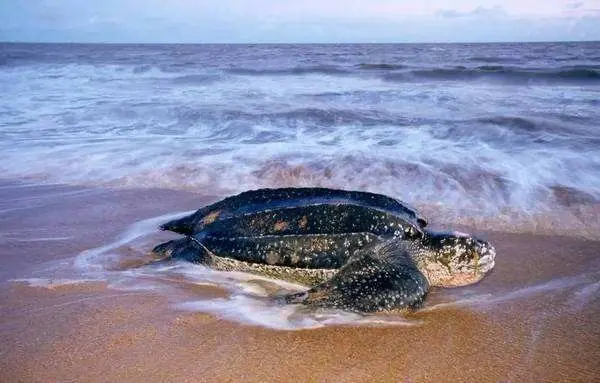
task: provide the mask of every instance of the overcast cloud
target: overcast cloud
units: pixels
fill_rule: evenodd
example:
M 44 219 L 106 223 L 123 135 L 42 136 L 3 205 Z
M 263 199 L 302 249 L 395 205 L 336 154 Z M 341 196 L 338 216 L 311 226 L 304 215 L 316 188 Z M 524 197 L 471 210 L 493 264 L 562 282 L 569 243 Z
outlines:
M 578 40 L 600 40 L 600 0 L 507 0 L 503 1 L 483 0 L 428 1 L 376 0 L 303 0 L 299 1 L 269 0 L 244 1 L 240 0 L 108 0 L 96 1 L 70 0 L 0 0 L 0 40 L 9 41 L 112 42 L 227 42 L 238 43 L 253 42 L 370 42 L 535 41 Z

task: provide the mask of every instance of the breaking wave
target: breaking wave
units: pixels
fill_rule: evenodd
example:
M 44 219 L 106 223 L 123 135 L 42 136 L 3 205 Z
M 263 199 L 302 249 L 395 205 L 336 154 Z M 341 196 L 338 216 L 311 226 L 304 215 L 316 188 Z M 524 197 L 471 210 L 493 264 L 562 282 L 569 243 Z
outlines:
M 341 67 L 332 65 L 328 66 L 322 65 L 324 66 L 303 66 L 288 68 L 233 68 L 225 70 L 229 73 L 236 75 L 259 76 L 275 76 L 298 75 L 323 74 L 324 75 L 346 75 L 351 74 L 351 71 Z
M 252 188 L 287 186 L 325 186 L 385 193 L 419 207 L 431 222 L 471 224 L 493 229 L 599 237 L 598 206 L 600 198 L 600 148 L 598 100 L 599 66 L 589 58 L 597 56 L 597 43 L 583 44 L 515 44 L 420 46 L 415 45 L 199 46 L 144 46 L 4 44 L 0 57 L 6 63 L 0 70 L 0 86 L 8 97 L 0 109 L 0 178 L 40 182 L 117 187 L 183 189 L 223 196 Z
M 356 67 L 363 70 L 398 70 L 407 68 L 407 66 L 405 65 L 400 64 L 378 63 L 362 63 L 356 66 Z
M 600 71 L 596 68 L 582 67 L 584 68 L 558 68 L 553 70 L 537 69 L 526 69 L 507 67 L 499 65 L 486 65 L 473 68 L 469 68 L 462 66 L 451 68 L 442 68 L 422 69 L 407 71 L 399 73 L 392 73 L 384 75 L 385 80 L 398 82 L 409 81 L 425 81 L 429 80 L 446 81 L 464 81 L 487 80 L 504 82 L 510 84 L 541 84 L 545 85 L 566 84 L 600 84 Z

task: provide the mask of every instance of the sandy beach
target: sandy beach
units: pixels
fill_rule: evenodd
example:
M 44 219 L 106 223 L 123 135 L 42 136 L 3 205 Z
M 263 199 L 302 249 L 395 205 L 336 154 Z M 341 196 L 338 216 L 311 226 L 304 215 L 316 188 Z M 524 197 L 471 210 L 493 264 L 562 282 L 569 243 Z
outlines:
M 292 331 L 277 330 L 224 319 L 220 316 L 177 309 L 170 294 L 192 297 L 220 297 L 228 294 L 219 288 L 187 285 L 168 294 L 162 291 L 115 289 L 100 280 L 77 282 L 78 275 L 69 266 L 71 260 L 83 251 L 107 244 L 135 222 L 173 212 L 190 210 L 218 198 L 214 196 L 154 189 L 122 190 L 59 186 L 38 186 L 4 181 L 0 186 L 0 256 L 4 264 L 0 271 L 0 381 L 7 382 L 160 382 L 295 381 L 368 382 L 381 381 L 432 382 L 450 381 L 473 382 L 530 382 L 554 381 L 591 382 L 600 380 L 599 273 L 600 242 L 580 238 L 492 232 L 478 233 L 494 243 L 498 253 L 496 270 L 479 284 L 459 289 L 433 291 L 424 309 L 406 318 L 412 325 L 364 326 L 350 324 Z M 36 285 L 35 278 L 49 273 L 57 278 Z M 472 304 L 461 296 L 477 298 Z

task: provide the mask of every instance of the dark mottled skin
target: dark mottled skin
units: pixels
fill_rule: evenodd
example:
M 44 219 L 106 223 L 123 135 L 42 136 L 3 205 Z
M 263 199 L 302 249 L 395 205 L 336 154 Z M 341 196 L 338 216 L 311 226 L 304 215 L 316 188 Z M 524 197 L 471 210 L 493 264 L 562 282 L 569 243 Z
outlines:
M 426 278 L 419 270 L 409 252 L 410 245 L 396 239 L 378 243 L 354 257 L 345 265 L 329 280 L 304 292 L 286 296 L 287 303 L 298 303 L 320 307 L 329 307 L 353 311 L 368 312 L 391 310 L 399 308 L 415 309 L 421 306 L 429 289 L 429 284 Z
M 168 230 L 186 235 L 191 235 L 199 232 L 206 226 L 216 220 L 225 219 L 238 216 L 242 214 L 248 214 L 285 207 L 298 207 L 317 204 L 349 204 L 367 207 L 398 215 L 415 226 L 421 228 L 427 225 L 426 221 L 413 210 L 409 208 L 399 201 L 384 195 L 366 192 L 341 190 L 324 188 L 282 188 L 278 189 L 262 189 L 247 191 L 231 197 L 226 198 L 209 206 L 201 208 L 192 215 L 165 223 L 160 227 L 164 230 Z
M 321 268 L 317 269 L 313 268 L 298 268 L 278 265 L 276 266 L 265 263 L 255 263 L 247 262 L 237 259 L 229 254 L 227 257 L 222 257 L 190 237 L 169 241 L 154 248 L 153 253 L 158 256 L 164 259 L 169 259 L 174 258 L 205 265 L 217 270 L 226 271 L 239 271 L 301 284 L 307 286 L 315 286 L 331 278 L 339 269 Z
M 215 254 L 221 257 L 230 258 L 252 263 L 262 263 L 271 265 L 315 269 L 337 269 L 346 263 L 351 256 L 368 244 L 380 240 L 377 236 L 370 233 L 350 233 L 335 235 L 311 234 L 305 235 L 237 237 L 232 242 L 232 238 L 207 236 L 201 242 Z
M 286 301 L 314 306 L 339 308 L 352 311 L 367 312 L 420 307 L 430 286 L 454 286 L 475 283 L 494 266 L 495 249 L 489 243 L 461 233 L 436 233 L 423 229 L 425 223 L 412 211 L 391 198 L 376 194 L 315 188 L 253 190 L 225 199 L 186 217 L 164 224 L 161 228 L 189 235 L 183 239 L 170 241 L 154 248 L 153 252 L 160 257 L 183 259 L 227 271 L 243 271 L 304 284 L 310 288 L 307 292 L 288 296 Z

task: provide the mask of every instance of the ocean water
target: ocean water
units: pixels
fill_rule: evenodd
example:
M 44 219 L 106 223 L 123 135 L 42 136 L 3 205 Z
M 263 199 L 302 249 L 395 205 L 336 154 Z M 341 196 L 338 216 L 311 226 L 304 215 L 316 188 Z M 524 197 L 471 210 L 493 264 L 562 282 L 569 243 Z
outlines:
M 217 197 L 253 188 L 316 185 L 381 192 L 400 199 L 422 210 L 432 223 L 476 225 L 485 229 L 555 233 L 600 238 L 600 43 L 520 44 L 328 45 L 107 45 L 1 44 L 0 54 L 0 178 L 35 182 L 116 187 L 186 189 Z

